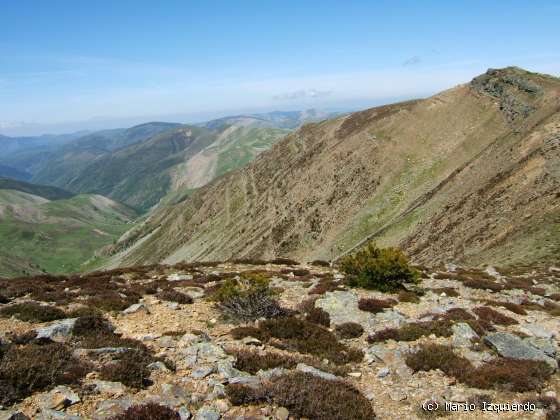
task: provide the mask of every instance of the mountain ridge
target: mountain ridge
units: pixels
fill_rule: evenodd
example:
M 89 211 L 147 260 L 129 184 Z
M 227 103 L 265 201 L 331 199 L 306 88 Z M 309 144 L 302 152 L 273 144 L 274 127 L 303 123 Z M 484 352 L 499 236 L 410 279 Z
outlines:
M 557 142 L 560 81 L 556 78 L 511 67 L 487 72 L 470 82 L 425 99 L 378 107 L 322 122 L 307 124 L 272 147 L 248 166 L 216 180 L 173 207 L 157 211 L 113 249 L 114 255 L 110 266 L 146 261 L 171 263 L 183 260 L 222 260 L 230 258 L 283 256 L 304 259 L 332 259 L 347 252 L 368 238 L 384 245 L 400 245 L 419 262 L 434 263 L 454 260 L 475 263 L 511 264 L 550 259 L 558 247 L 553 227 L 558 220 L 558 208 L 549 201 L 558 189 Z M 523 211 L 536 213 L 531 223 L 521 215 Z M 498 209 L 515 220 L 507 224 Z M 535 196 L 532 202 L 522 199 L 526 194 Z M 515 252 L 507 256 L 508 244 Z M 512 182 L 517 177 L 524 182 Z M 484 203 L 477 194 L 486 197 Z

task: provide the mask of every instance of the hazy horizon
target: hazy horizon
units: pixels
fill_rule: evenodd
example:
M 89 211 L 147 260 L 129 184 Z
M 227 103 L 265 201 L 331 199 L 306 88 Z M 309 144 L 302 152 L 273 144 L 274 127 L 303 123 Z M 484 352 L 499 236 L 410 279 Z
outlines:
M 340 3 L 333 1 L 320 2 L 320 8 L 312 3 L 288 2 L 266 5 L 261 2 L 199 4 L 171 1 L 160 4 L 138 1 L 132 9 L 127 4 L 101 1 L 87 5 L 61 0 L 47 3 L 38 2 L 4 5 L 0 22 L 0 134 L 16 136 L 121 127 L 151 120 L 196 122 L 233 114 L 267 112 L 275 110 L 334 109 L 355 110 L 403 99 L 424 97 L 467 81 L 488 69 L 514 65 L 538 72 L 560 75 L 560 53 L 556 53 L 556 26 L 560 5 L 544 1 L 529 5 L 521 1 L 508 2 L 508 7 L 479 1 L 462 4 L 434 2 L 418 3 L 409 1 L 374 4 L 367 2 Z M 27 30 L 20 30 L 23 21 Z

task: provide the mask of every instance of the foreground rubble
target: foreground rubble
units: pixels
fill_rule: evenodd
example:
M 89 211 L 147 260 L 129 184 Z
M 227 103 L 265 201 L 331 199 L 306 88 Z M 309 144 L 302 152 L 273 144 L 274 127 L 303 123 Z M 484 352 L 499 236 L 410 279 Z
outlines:
M 330 390 L 330 381 L 345 398 L 356 398 L 358 410 L 353 418 L 377 417 L 381 419 L 418 418 L 446 415 L 461 419 L 488 418 L 558 418 L 558 337 L 560 333 L 560 272 L 553 267 L 540 268 L 469 270 L 456 267 L 426 270 L 417 290 L 392 294 L 345 287 L 342 275 L 333 268 L 316 265 L 303 266 L 257 262 L 143 267 L 70 278 L 43 277 L 24 279 L 1 280 L 0 341 L 7 354 L 17 355 L 17 349 L 62 348 L 82 371 L 73 381 L 64 376 L 59 384 L 10 400 L 6 396 L 0 419 L 108 419 L 133 406 L 153 402 L 175 409 L 182 419 L 233 419 L 238 418 L 289 419 L 310 408 L 278 389 L 278 383 L 294 389 L 305 383 L 305 390 Z M 324 349 L 293 339 L 274 331 L 280 325 L 263 321 L 240 323 L 226 318 L 209 298 L 224 280 L 249 273 L 268 277 L 288 320 L 282 328 L 295 324 L 312 329 L 329 347 Z M 474 379 L 440 365 L 438 369 L 416 369 L 410 356 L 426 348 L 439 349 L 479 373 L 476 383 L 481 389 L 472 386 Z M 534 369 L 522 376 L 532 380 L 509 381 L 491 376 L 489 367 L 516 360 L 515 368 Z M 115 379 L 125 356 L 132 348 L 142 356 L 142 369 L 135 383 L 133 370 L 119 382 Z M 535 411 L 481 411 L 500 407 L 488 404 L 532 402 Z M 92 319 L 92 314 L 106 318 L 108 325 L 84 324 L 83 318 Z M 31 302 L 58 308 L 45 315 L 36 307 L 25 307 Z M 430 413 L 421 408 L 426 401 L 436 402 L 441 409 Z M 247 398 L 248 389 L 261 394 L 251 403 Z M 462 408 L 454 413 L 442 411 L 445 405 Z M 312 407 L 318 418 L 323 418 L 321 406 Z M 475 411 L 464 411 L 465 403 L 476 405 Z M 306 404 L 318 403 L 308 394 Z M 7 383 L 0 375 L 0 387 Z M 37 318 L 53 318 L 37 323 Z

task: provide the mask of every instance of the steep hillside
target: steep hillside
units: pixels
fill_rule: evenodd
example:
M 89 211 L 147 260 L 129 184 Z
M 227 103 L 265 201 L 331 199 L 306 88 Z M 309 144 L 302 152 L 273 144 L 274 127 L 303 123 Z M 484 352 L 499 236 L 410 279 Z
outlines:
M 124 147 L 110 150 L 108 143 L 92 135 L 86 140 L 65 149 L 59 158 L 52 161 L 33 178 L 50 183 L 77 193 L 92 193 L 107 196 L 143 212 L 148 210 L 162 199 L 164 203 L 172 202 L 185 193 L 206 184 L 216 177 L 249 162 L 259 153 L 267 149 L 289 131 L 270 127 L 262 127 L 259 120 L 246 117 L 214 125 L 212 129 L 198 126 L 180 126 Z M 137 127 L 127 131 L 139 131 Z M 144 136 L 147 130 L 142 130 Z
M 0 164 L 0 177 L 15 179 L 23 181 L 27 181 L 31 179 L 31 174 L 28 173 L 12 167 L 7 165 L 4 165 Z
M 34 174 L 33 182 L 55 185 L 64 188 L 74 179 L 86 170 L 92 160 L 105 157 L 111 152 L 148 139 L 156 135 L 179 128 L 181 124 L 157 122 L 152 122 L 125 129 L 104 130 L 86 135 L 60 147 L 50 150 L 44 157 L 37 156 L 39 151 L 32 150 L 14 156 L 15 162 L 21 165 L 34 163 L 29 170 Z
M 50 200 L 55 200 L 71 198 L 74 194 L 56 187 L 33 184 L 8 178 L 4 178 L 0 177 L 0 190 L 14 190 L 38 196 Z
M 55 273 L 75 272 L 83 268 L 82 264 L 92 257 L 96 250 L 111 243 L 128 228 L 136 215 L 132 210 L 104 197 L 96 195 L 80 195 L 63 198 L 56 194 L 55 188 L 36 187 L 36 191 L 43 196 L 33 194 L 21 190 L 10 189 L 8 183 L 0 183 L 0 277 L 39 273 L 44 271 Z M 53 196 L 56 200 L 51 201 L 44 196 Z
M 513 68 L 491 70 L 467 84 L 458 86 L 430 98 L 374 108 L 324 122 L 306 125 L 284 139 L 243 169 L 221 177 L 178 204 L 155 212 L 143 225 L 125 235 L 113 250 L 112 265 L 162 261 L 199 260 L 221 260 L 233 257 L 254 256 L 262 257 L 287 256 L 299 259 L 334 258 L 369 240 L 402 246 L 417 262 L 432 263 L 445 261 L 504 264 L 557 260 L 560 250 L 560 171 L 560 79 Z

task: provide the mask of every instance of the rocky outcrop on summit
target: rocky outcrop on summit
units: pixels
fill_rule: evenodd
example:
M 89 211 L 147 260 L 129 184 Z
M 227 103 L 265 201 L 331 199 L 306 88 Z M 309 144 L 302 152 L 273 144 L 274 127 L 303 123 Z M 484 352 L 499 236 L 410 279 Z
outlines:
M 430 264 L 453 261 L 475 265 L 486 263 L 505 265 L 553 261 L 560 252 L 560 236 L 557 227 L 560 222 L 560 79 L 515 68 L 487 71 L 467 84 L 458 86 L 429 98 L 374 108 L 326 121 L 306 125 L 287 137 L 246 167 L 218 179 L 176 205 L 159 209 L 115 246 L 109 266 L 150 262 L 172 263 L 184 260 L 222 260 L 235 257 L 290 257 L 302 260 L 335 259 L 368 241 L 401 247 L 417 262 Z

